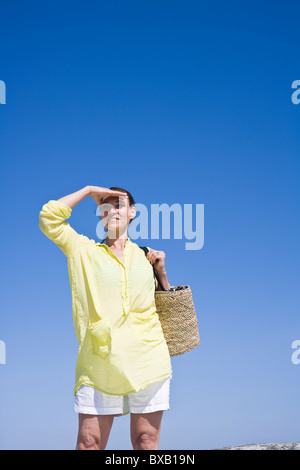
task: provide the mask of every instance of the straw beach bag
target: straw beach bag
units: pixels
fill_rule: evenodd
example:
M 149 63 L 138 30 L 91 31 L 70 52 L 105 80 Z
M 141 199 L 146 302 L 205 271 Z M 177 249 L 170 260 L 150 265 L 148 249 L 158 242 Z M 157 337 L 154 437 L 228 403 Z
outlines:
M 157 312 L 168 347 L 170 356 L 175 356 L 180 355 L 193 349 L 200 344 L 198 324 L 191 291 L 190 286 L 186 285 L 173 286 L 166 290 L 162 285 L 157 274 L 153 268 L 154 274 L 162 290 L 160 291 L 155 290 L 155 301 Z M 149 250 L 147 247 L 140 247 L 147 254 Z

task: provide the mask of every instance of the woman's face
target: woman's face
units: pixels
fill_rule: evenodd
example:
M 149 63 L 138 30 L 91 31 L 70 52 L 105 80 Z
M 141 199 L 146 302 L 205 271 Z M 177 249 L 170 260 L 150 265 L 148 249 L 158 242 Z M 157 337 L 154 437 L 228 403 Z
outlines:
M 126 229 L 127 229 L 129 224 L 130 220 L 134 218 L 135 214 L 135 208 L 129 205 L 129 199 L 127 195 L 121 196 L 110 196 L 103 199 L 100 205 L 101 220 L 109 232 L 115 232 L 116 235 L 118 235 Z

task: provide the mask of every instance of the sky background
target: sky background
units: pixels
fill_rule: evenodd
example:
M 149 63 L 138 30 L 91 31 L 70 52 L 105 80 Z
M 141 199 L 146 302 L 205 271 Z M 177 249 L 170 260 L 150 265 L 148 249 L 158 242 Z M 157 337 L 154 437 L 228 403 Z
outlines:
M 292 103 L 292 82 L 299 79 L 300 4 L 297 0 L 193 1 L 49 1 L 7 1 L 1 4 L 0 57 L 0 79 L 6 83 L 6 104 L 0 106 L 1 182 L 0 186 L 1 234 L 1 260 L 0 339 L 6 343 L 6 364 L 0 366 L 0 449 L 75 449 L 77 434 L 77 416 L 72 409 L 77 345 L 73 324 L 71 298 L 66 256 L 39 230 L 39 213 L 43 204 L 76 191 L 87 185 L 124 187 L 150 209 L 151 204 L 204 204 L 204 247 L 198 251 L 185 250 L 186 239 L 157 239 L 133 240 L 166 252 L 166 271 L 171 285 L 190 284 L 199 323 L 201 344 L 193 351 L 172 359 L 171 409 L 164 414 L 159 449 L 206 449 L 252 443 L 300 441 L 300 365 L 292 364 L 292 342 L 300 339 L 299 238 L 299 192 L 300 106 Z M 74 208 L 68 222 L 78 232 L 97 240 L 96 202 L 89 196 Z M 130 449 L 129 416 L 115 418 L 107 449 Z

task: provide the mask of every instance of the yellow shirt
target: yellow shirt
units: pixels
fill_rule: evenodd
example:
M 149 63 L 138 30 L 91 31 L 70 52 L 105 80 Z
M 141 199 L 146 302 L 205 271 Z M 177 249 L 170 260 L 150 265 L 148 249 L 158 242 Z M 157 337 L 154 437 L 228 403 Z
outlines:
M 76 232 L 65 220 L 70 217 L 72 209 L 61 201 L 51 200 L 39 212 L 39 226 L 42 232 L 60 248 L 67 257 L 72 300 L 72 306 L 74 325 L 79 347 L 76 368 L 74 395 L 83 383 L 108 394 L 123 395 L 140 390 L 155 381 L 164 379 L 172 374 L 170 357 L 156 310 L 155 301 L 155 285 L 152 265 L 147 259 L 143 250 L 129 238 L 126 240 L 122 263 L 106 243 L 100 243 Z

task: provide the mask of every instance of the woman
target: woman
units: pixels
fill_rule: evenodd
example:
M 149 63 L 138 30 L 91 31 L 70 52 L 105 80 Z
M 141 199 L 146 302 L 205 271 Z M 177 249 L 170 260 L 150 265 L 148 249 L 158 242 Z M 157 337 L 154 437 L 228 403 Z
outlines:
M 153 276 L 154 267 L 164 288 L 170 288 L 165 269 L 165 252 L 151 249 L 147 254 L 127 236 L 128 227 L 136 214 L 135 204 L 131 194 L 125 189 L 113 187 L 109 189 L 96 186 L 86 186 L 78 191 L 57 200 L 51 200 L 42 207 L 39 216 L 39 226 L 42 232 L 58 246 L 67 257 L 72 299 L 73 320 L 79 347 L 76 370 L 74 410 L 79 414 L 79 427 L 76 449 L 105 449 L 109 436 L 114 417 L 130 413 L 131 442 L 134 450 L 156 450 L 158 446 L 163 411 L 169 409 L 169 388 L 172 371 L 169 353 L 156 310 L 154 292 L 158 285 Z M 66 221 L 70 216 L 72 209 L 87 196 L 91 196 L 100 208 L 102 221 L 107 230 L 106 239 L 100 243 L 76 232 Z

